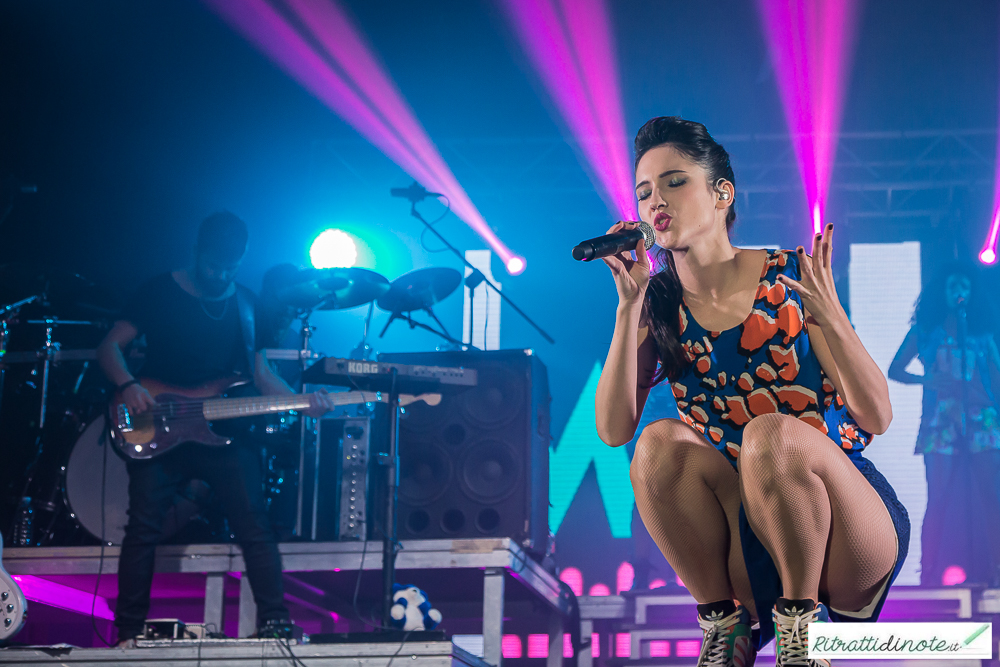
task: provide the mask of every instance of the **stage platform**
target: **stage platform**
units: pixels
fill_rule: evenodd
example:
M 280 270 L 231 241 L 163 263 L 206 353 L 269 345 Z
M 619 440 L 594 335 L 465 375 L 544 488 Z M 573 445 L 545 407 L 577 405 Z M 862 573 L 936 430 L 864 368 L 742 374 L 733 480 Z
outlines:
M 286 644 L 271 640 L 209 640 L 142 641 L 135 649 L 50 647 L 32 647 L 0 649 L 0 664 L 37 667 L 56 665 L 71 667 L 148 667 L 153 666 L 190 667 L 276 667 L 301 663 L 313 667 L 388 667 L 390 660 L 401 667 L 488 667 L 487 663 L 448 641 L 427 642 L 343 644 Z
M 500 665 L 505 616 L 512 631 L 549 633 L 552 646 L 562 646 L 563 619 L 569 611 L 569 600 L 560 593 L 559 582 L 509 538 L 495 539 L 436 540 L 403 541 L 397 560 L 397 582 L 414 584 L 426 591 L 435 607 L 442 611 L 450 634 L 483 634 L 483 658 L 488 664 Z M 239 637 L 248 637 L 254 630 L 256 613 L 240 550 L 235 544 L 164 546 L 157 549 L 152 616 L 178 617 L 189 623 L 203 622 L 219 628 L 233 628 Z M 281 543 L 287 598 L 295 620 L 310 614 L 317 619 L 313 632 L 362 630 L 353 603 L 354 591 L 359 590 L 359 608 L 368 612 L 380 599 L 381 542 L 338 542 L 312 543 Z M 26 578 L 23 585 L 30 597 L 31 577 L 54 583 L 85 596 L 82 614 L 89 615 L 90 597 L 95 588 L 98 569 L 102 571 L 98 603 L 108 619 L 109 600 L 117 596 L 116 572 L 119 548 L 106 546 L 101 562 L 101 547 L 6 548 L 3 561 L 10 574 Z M 155 609 L 158 599 L 183 596 L 176 614 Z M 239 616 L 235 629 L 232 622 L 233 611 Z M 233 595 L 238 595 L 238 606 L 234 610 Z M 552 651 L 554 663 L 558 662 L 558 651 Z M 341 625 L 330 626 L 332 617 Z M 45 642 L 67 640 L 45 638 Z

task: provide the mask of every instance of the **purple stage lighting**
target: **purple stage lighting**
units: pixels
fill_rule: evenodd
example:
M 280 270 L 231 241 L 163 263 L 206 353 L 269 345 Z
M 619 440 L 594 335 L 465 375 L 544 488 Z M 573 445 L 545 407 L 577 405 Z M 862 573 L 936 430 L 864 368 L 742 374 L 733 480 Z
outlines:
M 997 247 L 998 231 L 1000 231 L 1000 201 L 994 205 L 994 213 L 986 243 L 979 255 L 980 261 L 987 265 L 991 265 L 997 263 Z
M 113 621 L 114 617 L 106 598 L 83 591 L 31 575 L 15 575 L 11 577 L 17 582 L 28 600 L 90 616 L 92 608 L 95 617 Z
M 303 86 L 427 189 L 447 196 L 455 214 L 466 223 L 499 255 L 508 271 L 515 274 L 524 271 L 526 261 L 509 250 L 493 232 L 448 167 L 396 87 L 358 31 L 340 8 L 331 0 L 247 0 L 237 3 L 224 0 L 204 0 L 211 8 Z M 303 29 L 297 30 L 287 18 L 292 16 Z
M 1000 137 L 998 137 L 998 143 L 996 152 L 998 165 L 996 169 L 995 178 L 993 202 L 993 214 L 987 238 L 979 255 L 980 261 L 985 264 L 992 265 L 996 263 L 998 258 L 997 251 L 998 247 L 998 232 L 1000 232 Z
M 622 106 L 614 43 L 607 9 L 603 0 L 501 0 L 518 36 L 570 131 L 580 147 L 588 164 L 591 178 L 605 200 L 612 214 L 621 221 L 635 218 L 634 183 Z
M 818 234 L 823 225 L 842 107 L 843 92 L 849 70 L 858 9 L 857 0 L 757 0 L 767 37 L 782 100 L 804 186 L 813 232 Z

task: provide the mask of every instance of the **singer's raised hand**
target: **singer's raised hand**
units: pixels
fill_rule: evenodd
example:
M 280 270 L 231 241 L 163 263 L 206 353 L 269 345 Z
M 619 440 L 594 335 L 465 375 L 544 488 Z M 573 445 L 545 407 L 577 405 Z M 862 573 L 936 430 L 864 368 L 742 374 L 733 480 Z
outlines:
M 610 267 L 614 277 L 619 297 L 620 305 L 630 305 L 641 304 L 650 278 L 650 264 L 644 241 L 640 238 L 635 249 L 637 259 L 633 260 L 628 252 L 600 258 Z M 639 222 L 618 222 L 609 229 L 607 234 L 638 228 Z
M 800 266 L 800 279 L 797 281 L 779 273 L 777 280 L 799 294 L 810 319 L 821 326 L 826 326 L 838 318 L 847 318 L 837 294 L 832 268 L 832 247 L 833 225 L 827 224 L 822 233 L 814 235 L 811 256 L 807 255 L 802 245 L 797 248 Z

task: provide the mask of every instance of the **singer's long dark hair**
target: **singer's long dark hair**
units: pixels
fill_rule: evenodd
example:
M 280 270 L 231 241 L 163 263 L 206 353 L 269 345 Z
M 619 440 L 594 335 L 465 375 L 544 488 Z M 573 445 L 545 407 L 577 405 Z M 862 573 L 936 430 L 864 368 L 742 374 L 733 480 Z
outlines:
M 653 386 L 665 380 L 676 381 L 688 364 L 679 341 L 679 310 L 683 293 L 671 251 L 659 247 L 651 258 L 656 272 L 651 279 L 645 295 L 644 306 L 645 319 L 657 347 L 659 366 L 652 380 Z M 703 124 L 674 116 L 653 118 L 643 125 L 636 136 L 634 144 L 636 170 L 641 159 L 650 149 L 664 145 L 669 145 L 705 170 L 710 187 L 721 177 L 736 186 L 728 152 L 709 133 Z M 731 232 L 736 220 L 736 201 L 728 209 L 725 221 L 727 232 Z
M 935 271 L 933 277 L 923 287 L 917 300 L 911 322 L 923 333 L 929 333 L 936 327 L 943 324 L 949 312 L 946 296 L 946 285 L 949 275 L 959 275 L 968 278 L 970 285 L 970 296 L 966 308 L 968 328 L 969 333 L 977 335 L 994 333 L 996 329 L 996 318 L 990 299 L 984 296 L 980 271 L 972 262 L 951 261 L 943 264 Z

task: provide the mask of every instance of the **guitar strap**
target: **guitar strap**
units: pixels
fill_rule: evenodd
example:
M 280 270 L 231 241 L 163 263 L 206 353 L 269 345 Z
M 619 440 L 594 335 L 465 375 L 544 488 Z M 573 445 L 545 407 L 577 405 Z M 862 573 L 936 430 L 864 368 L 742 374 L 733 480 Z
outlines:
M 239 319 L 250 377 L 252 378 L 254 373 L 256 353 L 255 326 L 255 296 L 251 290 L 237 283 L 236 288 L 236 296 Z

